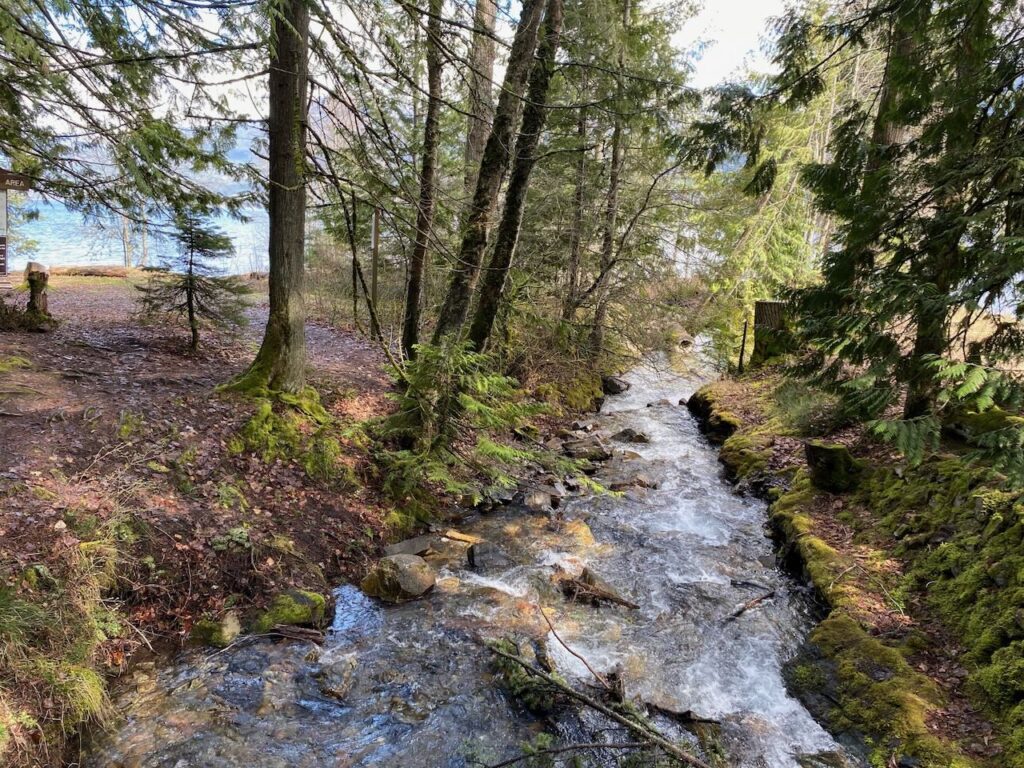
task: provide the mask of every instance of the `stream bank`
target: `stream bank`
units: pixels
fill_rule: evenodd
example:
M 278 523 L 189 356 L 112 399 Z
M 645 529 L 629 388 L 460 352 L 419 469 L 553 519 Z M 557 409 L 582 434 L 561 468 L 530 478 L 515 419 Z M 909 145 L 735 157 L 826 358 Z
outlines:
M 796 656 L 786 666 L 786 678 L 808 708 L 845 744 L 866 749 L 873 764 L 927 768 L 1024 765 L 1021 746 L 1023 718 L 1020 656 L 1024 631 L 1021 584 L 1021 497 L 1006 488 L 1006 479 L 983 467 L 969 465 L 948 451 L 913 467 L 854 428 L 836 431 L 809 429 L 798 435 L 792 426 L 796 395 L 779 374 L 769 370 L 704 386 L 688 403 L 711 437 L 722 445 L 720 457 L 729 476 L 740 486 L 771 501 L 769 518 L 775 537 L 792 567 L 812 585 L 826 612 Z M 807 461 L 823 449 L 843 458 L 844 476 L 814 474 Z
M 137 667 L 117 700 L 125 720 L 91 748 L 86 766 L 235 765 L 470 766 L 510 760 L 548 731 L 559 744 L 622 738 L 586 712 L 569 712 L 551 721 L 533 715 L 499 686 L 484 642 L 511 636 L 544 652 L 561 677 L 579 686 L 592 681 L 590 669 L 618 679 L 626 697 L 695 719 L 717 722 L 712 745 L 680 731 L 674 734 L 717 765 L 745 768 L 859 765 L 787 691 L 782 669 L 812 624 L 811 605 L 801 586 L 776 568 L 772 542 L 764 535 L 764 503 L 736 495 L 723 476 L 716 455 L 680 402 L 696 389 L 702 378 L 651 369 L 632 372 L 629 391 L 608 398 L 602 413 L 580 429 L 582 442 L 597 435 L 616 457 L 598 470 L 596 479 L 623 492 L 601 496 L 570 492 L 554 509 L 517 502 L 486 511 L 468 511 L 457 526 L 461 535 L 491 542 L 490 556 L 470 562 L 454 547 L 437 555 L 437 585 L 424 598 L 386 607 L 349 585 L 337 589 L 334 621 L 324 643 L 254 639 L 217 651 L 198 649 L 184 653 L 167 666 Z M 632 604 L 595 605 L 570 597 L 559 583 L 587 568 Z M 582 755 L 592 765 L 615 765 L 612 749 L 596 749 Z M 625 429 L 648 439 L 620 442 Z

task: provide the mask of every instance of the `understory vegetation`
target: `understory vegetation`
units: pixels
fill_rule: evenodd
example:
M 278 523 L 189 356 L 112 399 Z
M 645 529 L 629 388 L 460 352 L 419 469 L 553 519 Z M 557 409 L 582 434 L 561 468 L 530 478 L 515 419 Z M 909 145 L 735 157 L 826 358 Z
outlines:
M 360 576 L 389 540 L 435 522 L 441 509 L 505 494 L 531 476 L 597 491 L 560 436 L 543 445 L 541 427 L 596 409 L 640 360 L 671 366 L 683 354 L 710 358 L 722 372 L 754 372 L 702 391 L 690 404 L 742 488 L 772 495 L 771 524 L 829 609 L 790 676 L 816 714 L 876 765 L 971 766 L 994 760 L 1024 768 L 1024 541 L 1024 18 L 1019 0 L 798 0 L 769 25 L 763 60 L 703 89 L 694 84 L 704 44 L 690 35 L 698 3 L 645 0 L 400 1 L 308 0 L 5 0 L 0 10 L 0 179 L 16 193 L 13 228 L 53 201 L 93 221 L 119 222 L 126 266 L 114 285 L 132 286 L 147 328 L 104 305 L 110 295 L 48 307 L 50 273 L 36 265 L 13 294 L 0 296 L 0 483 L 0 760 L 58 763 L 80 726 L 106 718 L 105 680 L 155 634 L 228 646 L 240 632 L 325 623 L 329 585 Z M 243 220 L 254 207 L 267 210 L 266 274 L 249 276 L 262 295 L 245 301 L 231 241 L 211 223 L 219 215 Z M 175 241 L 178 253 L 140 284 L 131 243 Z M 188 326 L 188 354 L 166 335 L 168 318 Z M 969 694 L 996 728 L 965 706 Z M 259 344 L 241 329 L 257 318 Z

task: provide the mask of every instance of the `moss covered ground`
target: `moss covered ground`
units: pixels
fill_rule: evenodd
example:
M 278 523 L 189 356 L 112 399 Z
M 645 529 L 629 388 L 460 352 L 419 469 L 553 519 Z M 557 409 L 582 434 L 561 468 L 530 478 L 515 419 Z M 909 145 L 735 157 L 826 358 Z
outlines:
M 830 430 L 821 413 L 823 397 L 813 404 L 779 401 L 793 390 L 773 373 L 760 373 L 749 379 L 711 384 L 701 395 L 713 411 L 701 420 L 708 424 L 717 408 L 732 417 L 742 412 L 742 422 L 723 444 L 720 458 L 737 481 L 765 491 L 771 501 L 770 522 L 784 556 L 818 593 L 825 614 L 787 670 L 791 687 L 842 742 L 857 744 L 874 766 L 913 765 L 923 768 L 1024 767 L 1024 500 L 996 471 L 963 461 L 953 447 L 917 466 L 909 466 L 860 434 Z M 827 491 L 807 467 L 803 441 L 823 435 L 859 459 L 857 476 L 841 494 Z M 805 390 L 799 398 L 815 398 Z

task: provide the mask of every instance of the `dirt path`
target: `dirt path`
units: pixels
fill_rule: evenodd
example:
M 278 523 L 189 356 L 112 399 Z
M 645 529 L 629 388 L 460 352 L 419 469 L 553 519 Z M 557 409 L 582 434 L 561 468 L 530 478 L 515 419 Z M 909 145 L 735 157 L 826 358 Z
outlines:
M 124 556 L 135 564 L 118 590 L 130 620 L 141 630 L 106 644 L 109 665 L 116 668 L 143 642 L 140 635 L 180 642 L 198 616 L 216 612 L 229 601 L 256 606 L 280 589 L 294 584 L 322 591 L 358 574 L 381 546 L 387 509 L 367 479 L 371 470 L 363 452 L 342 442 L 340 456 L 331 457 L 339 475 L 312 482 L 300 462 L 280 457 L 262 457 L 233 447 L 232 441 L 254 412 L 251 402 L 217 393 L 215 387 L 243 370 L 256 352 L 266 314 L 265 303 L 253 306 L 251 326 L 236 338 L 208 332 L 199 356 L 185 355 L 186 335 L 179 328 L 143 326 L 133 320 L 133 288 L 124 279 L 54 276 L 49 309 L 62 323 L 52 334 L 0 333 L 0 584 L 17 585 L 21 574 L 40 565 L 59 575 L 73 547 L 123 523 L 131 527 Z M 325 406 L 343 425 L 385 412 L 390 385 L 379 354 L 366 340 L 350 332 L 309 324 L 310 381 L 321 391 Z

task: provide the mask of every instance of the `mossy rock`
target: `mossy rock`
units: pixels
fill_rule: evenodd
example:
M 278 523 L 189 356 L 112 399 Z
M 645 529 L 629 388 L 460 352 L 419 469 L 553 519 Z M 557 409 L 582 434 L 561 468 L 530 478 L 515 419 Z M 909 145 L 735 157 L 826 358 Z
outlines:
M 1024 427 L 1024 417 L 1010 413 L 998 407 L 995 407 L 983 412 L 966 411 L 957 413 L 947 419 L 944 425 L 945 431 L 970 442 L 974 442 L 978 439 L 990 433 L 1013 428 L 1019 429 Z
M 196 643 L 221 648 L 227 647 L 241 634 L 241 625 L 237 613 L 233 611 L 227 611 L 220 619 L 205 617 L 195 622 L 190 633 L 190 640 Z
M 698 421 L 703 431 L 710 440 L 715 443 L 722 443 L 739 431 L 743 424 L 738 416 L 723 408 L 714 389 L 713 385 L 706 385 L 695 392 L 686 402 L 687 407 Z
M 764 471 L 767 467 L 772 455 L 771 442 L 770 436 L 759 436 L 739 434 L 734 434 L 723 442 L 719 455 L 719 459 L 725 466 L 730 476 L 738 480 L 747 480 Z
M 809 640 L 822 659 L 816 668 L 826 681 L 823 685 L 835 703 L 826 716 L 830 729 L 841 734 L 861 734 L 870 752 L 869 761 L 872 765 L 912 764 L 924 768 L 967 768 L 975 763 L 960 752 L 956 744 L 935 735 L 927 726 L 929 712 L 944 706 L 944 694 L 934 682 L 911 667 L 906 658 L 907 649 L 888 644 L 870 635 L 843 610 L 834 611 L 812 631 Z M 808 674 L 806 659 L 802 676 L 806 683 L 815 682 L 816 675 Z
M 361 582 L 360 587 L 364 593 L 390 603 L 405 602 L 421 596 L 433 588 L 436 577 L 435 571 L 421 556 L 406 554 L 395 554 L 380 559 L 376 565 Z
M 326 600 L 323 595 L 305 590 L 293 589 L 277 595 L 266 610 L 259 614 L 252 625 L 252 632 L 257 634 L 264 633 L 279 625 L 323 626 L 326 610 Z
M 863 472 L 863 465 L 851 455 L 848 448 L 841 444 L 831 444 L 820 441 L 807 441 L 805 445 L 805 453 L 813 484 L 821 490 L 836 493 L 843 493 L 856 489 Z

